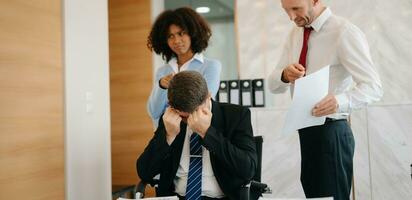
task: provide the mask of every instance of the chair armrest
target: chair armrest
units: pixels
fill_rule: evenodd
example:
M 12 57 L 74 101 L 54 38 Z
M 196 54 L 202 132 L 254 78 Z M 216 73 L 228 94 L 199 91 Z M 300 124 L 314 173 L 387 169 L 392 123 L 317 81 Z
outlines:
M 250 187 L 254 190 L 256 190 L 260 192 L 260 193 L 271 194 L 272 192 L 271 188 L 270 187 L 269 188 L 267 184 L 255 181 L 251 181 L 250 183 Z
M 240 191 L 240 199 L 238 200 L 250 200 L 250 189 L 251 183 L 249 182 L 248 184 L 241 186 L 239 193 Z
M 240 188 L 240 200 L 253 200 L 258 198 L 258 196 L 262 196 L 262 194 L 271 194 L 272 192 L 272 191 L 270 187 L 269 188 L 267 184 L 251 180 L 248 184 L 244 185 Z
M 140 181 L 136 186 L 136 199 L 143 199 L 145 195 L 145 190 L 147 183 L 146 183 L 142 181 Z

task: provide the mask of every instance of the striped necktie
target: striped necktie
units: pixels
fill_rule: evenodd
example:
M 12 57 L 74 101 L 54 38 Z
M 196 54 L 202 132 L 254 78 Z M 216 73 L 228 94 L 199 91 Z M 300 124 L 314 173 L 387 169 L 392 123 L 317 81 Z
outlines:
M 190 138 L 190 158 L 189 171 L 185 199 L 188 200 L 199 200 L 201 199 L 201 195 L 202 167 L 202 146 L 200 141 L 200 137 L 197 133 L 193 133 Z

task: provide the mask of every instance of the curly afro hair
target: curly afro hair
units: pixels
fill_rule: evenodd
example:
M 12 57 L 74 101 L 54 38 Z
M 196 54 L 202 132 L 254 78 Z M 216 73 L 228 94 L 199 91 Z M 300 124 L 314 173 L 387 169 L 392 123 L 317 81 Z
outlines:
M 163 12 L 159 15 L 154 23 L 150 33 L 148 37 L 147 43 L 147 47 L 152 51 L 162 56 L 168 63 L 173 57 L 177 57 L 175 53 L 171 50 L 167 43 L 169 31 L 169 27 L 173 24 L 178 26 L 186 32 L 187 32 L 191 39 L 191 50 L 195 53 L 199 53 L 206 49 L 208 45 L 209 40 L 212 34 L 209 26 L 205 19 L 197 13 L 192 9 L 188 7 L 184 7 L 173 10 L 167 10 Z

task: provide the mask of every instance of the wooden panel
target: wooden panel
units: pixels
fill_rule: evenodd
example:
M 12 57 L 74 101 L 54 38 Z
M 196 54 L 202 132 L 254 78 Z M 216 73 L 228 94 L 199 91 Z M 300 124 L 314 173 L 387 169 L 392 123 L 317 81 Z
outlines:
M 0 1 L 0 8 L 0 111 L 0 199 L 14 199 L 23 194 L 24 198 L 35 199 L 64 199 L 64 139 L 63 116 L 63 84 L 61 19 L 61 1 L 32 1 L 17 0 L 13 1 Z
M 112 142 L 111 146 L 112 156 L 112 185 L 131 184 L 135 184 L 138 180 L 136 172 L 135 163 L 137 158 L 141 153 L 153 134 L 151 121 L 146 110 L 146 102 L 150 94 L 152 83 L 152 66 L 151 53 L 146 46 L 147 37 L 151 27 L 150 10 L 150 0 L 109 0 L 109 21 L 110 77 L 111 99 L 111 118 Z

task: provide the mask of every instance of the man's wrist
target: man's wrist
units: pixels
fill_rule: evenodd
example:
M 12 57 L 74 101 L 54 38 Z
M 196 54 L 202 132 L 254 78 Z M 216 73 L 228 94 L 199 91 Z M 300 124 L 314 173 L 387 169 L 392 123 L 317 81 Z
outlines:
M 171 136 L 167 135 L 166 138 L 166 142 L 168 143 L 169 147 L 173 142 L 176 137 L 177 136 Z
M 281 76 L 281 81 L 285 83 L 289 83 L 289 81 L 284 78 L 284 74 L 285 72 L 283 69 Z
M 208 131 L 211 126 L 210 125 L 205 129 L 203 130 L 205 131 L 199 132 L 199 134 L 203 139 L 205 137 Z

